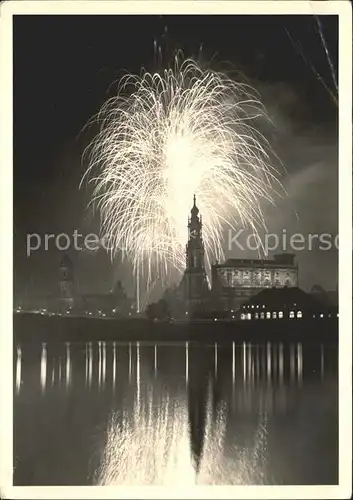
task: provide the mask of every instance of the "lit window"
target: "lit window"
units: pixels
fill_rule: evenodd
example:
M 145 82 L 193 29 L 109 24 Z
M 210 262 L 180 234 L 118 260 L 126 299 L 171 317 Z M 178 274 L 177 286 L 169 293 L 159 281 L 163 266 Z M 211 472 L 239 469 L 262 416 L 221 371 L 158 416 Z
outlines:
M 325 316 L 322 314 L 320 314 L 320 318 L 323 318 Z
M 290 311 L 289 317 L 290 319 L 294 318 L 294 311 Z
M 245 318 L 245 314 L 241 314 L 241 320 L 244 320 Z
M 265 316 L 264 312 L 261 312 L 261 316 L 260 314 L 261 319 L 264 319 L 265 317 Z
M 264 308 L 265 308 L 265 305 L 261 306 Z
M 337 317 L 339 317 L 339 313 L 337 313 Z
M 269 319 L 271 318 L 271 313 L 269 312 L 266 313 L 266 318 Z
M 298 311 L 297 314 L 297 318 L 302 318 L 302 311 Z
M 254 305 L 252 305 L 252 308 L 254 308 Z
M 259 319 L 259 317 L 258 313 L 255 313 L 255 319 Z
M 282 311 L 278 313 L 278 317 L 281 318 L 283 318 L 283 312 Z
M 249 320 L 251 320 L 251 313 L 248 313 L 247 318 Z
M 273 319 L 277 319 L 277 313 L 275 312 L 273 312 L 273 316 L 272 314 Z

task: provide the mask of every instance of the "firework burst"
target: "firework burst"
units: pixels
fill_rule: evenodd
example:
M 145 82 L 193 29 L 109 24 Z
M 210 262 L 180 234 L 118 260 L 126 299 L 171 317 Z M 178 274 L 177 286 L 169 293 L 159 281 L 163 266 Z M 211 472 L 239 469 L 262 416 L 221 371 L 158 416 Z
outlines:
M 144 71 L 140 76 L 126 75 L 120 82 L 116 96 L 107 101 L 93 120 L 100 125 L 100 131 L 85 152 L 88 162 L 87 176 L 94 185 L 93 203 L 98 207 L 101 217 L 101 230 L 107 237 L 113 255 L 122 250 L 132 262 L 136 273 L 143 263 L 161 275 L 174 268 L 183 269 L 185 261 L 186 226 L 194 193 L 203 218 L 206 261 L 223 258 L 222 235 L 224 228 L 239 225 L 255 230 L 259 225 L 266 226 L 260 204 L 265 200 L 274 202 L 275 185 L 280 186 L 277 173 L 271 162 L 271 147 L 254 125 L 258 118 L 268 119 L 265 110 L 253 88 L 234 81 L 222 73 L 202 69 L 193 59 L 182 60 L 179 53 L 173 67 L 154 74 Z

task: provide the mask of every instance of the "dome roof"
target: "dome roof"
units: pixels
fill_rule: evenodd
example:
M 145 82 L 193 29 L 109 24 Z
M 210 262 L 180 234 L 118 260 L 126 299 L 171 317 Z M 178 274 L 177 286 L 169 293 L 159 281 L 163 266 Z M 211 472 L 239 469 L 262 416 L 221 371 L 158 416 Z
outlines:
M 70 258 L 65 254 L 63 258 L 60 263 L 60 267 L 72 267 L 72 262 Z

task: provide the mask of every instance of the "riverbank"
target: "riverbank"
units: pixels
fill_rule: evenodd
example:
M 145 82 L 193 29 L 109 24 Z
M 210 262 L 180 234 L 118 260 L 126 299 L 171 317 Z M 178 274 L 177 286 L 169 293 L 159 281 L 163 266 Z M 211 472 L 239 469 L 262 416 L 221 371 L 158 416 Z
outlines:
M 269 341 L 294 342 L 314 342 L 337 343 L 338 339 L 338 319 L 263 320 L 243 321 L 212 321 L 204 320 L 188 322 L 175 321 L 171 322 L 155 322 L 144 318 L 106 319 L 75 317 L 47 316 L 27 313 L 13 315 L 13 328 L 14 342 L 48 342 L 55 341 L 64 342 L 109 341 L 123 341 L 158 342 L 173 341 L 221 342 L 234 341 L 260 342 Z

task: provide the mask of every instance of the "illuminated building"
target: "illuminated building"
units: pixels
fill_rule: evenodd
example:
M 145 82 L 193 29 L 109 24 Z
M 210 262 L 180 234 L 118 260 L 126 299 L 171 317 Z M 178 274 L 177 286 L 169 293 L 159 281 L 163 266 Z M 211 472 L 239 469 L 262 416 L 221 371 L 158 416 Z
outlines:
M 248 299 L 263 289 L 271 288 L 298 287 L 298 268 L 293 254 L 278 254 L 272 259 L 229 259 L 222 264 L 215 263 L 212 267 L 212 292 L 213 302 L 217 309 L 226 310 L 236 310 Z
M 263 290 L 243 304 L 236 314 L 236 319 L 247 320 L 288 320 L 315 319 L 320 320 L 329 318 L 334 319 L 338 317 L 338 311 L 336 307 L 332 306 L 331 307 L 297 287 L 292 287 L 283 289 L 275 288 L 267 289 Z

